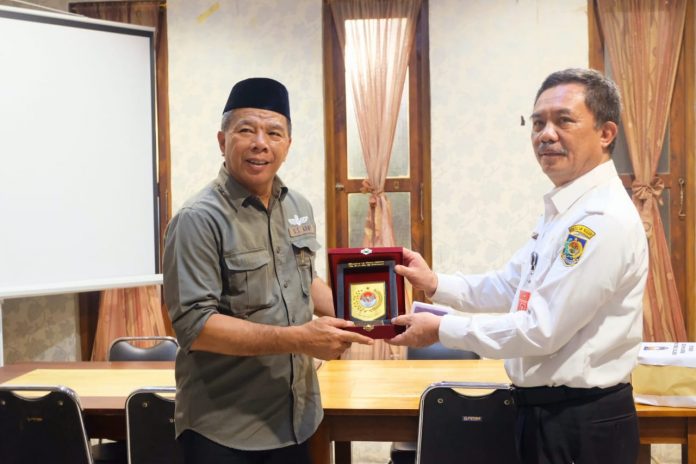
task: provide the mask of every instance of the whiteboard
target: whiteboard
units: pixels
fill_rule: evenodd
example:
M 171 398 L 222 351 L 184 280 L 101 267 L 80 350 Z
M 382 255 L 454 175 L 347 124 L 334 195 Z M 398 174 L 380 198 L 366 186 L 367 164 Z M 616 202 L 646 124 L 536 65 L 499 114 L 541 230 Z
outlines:
M 0 7 L 0 298 L 73 292 L 160 283 L 158 239 L 154 57 L 154 29 L 16 8 Z

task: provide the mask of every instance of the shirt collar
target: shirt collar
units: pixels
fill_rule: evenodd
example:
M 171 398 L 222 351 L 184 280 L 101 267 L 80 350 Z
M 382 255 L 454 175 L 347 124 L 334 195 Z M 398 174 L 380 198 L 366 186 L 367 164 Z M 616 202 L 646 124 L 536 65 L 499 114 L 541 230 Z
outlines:
M 254 204 L 258 206 L 262 205 L 257 196 L 253 194 L 228 173 L 224 163 L 223 163 L 220 169 L 216 182 L 220 191 L 236 209 L 243 207 L 249 204 Z M 272 188 L 271 203 L 268 205 L 271 206 L 274 200 L 282 200 L 287 193 L 288 189 L 279 177 L 276 175 L 273 180 Z
M 564 212 L 570 208 L 576 201 L 593 188 L 608 181 L 609 180 L 618 176 L 615 166 L 611 159 L 594 168 L 578 178 L 563 186 L 554 188 L 544 196 L 545 212 L 545 216 L 549 216 Z

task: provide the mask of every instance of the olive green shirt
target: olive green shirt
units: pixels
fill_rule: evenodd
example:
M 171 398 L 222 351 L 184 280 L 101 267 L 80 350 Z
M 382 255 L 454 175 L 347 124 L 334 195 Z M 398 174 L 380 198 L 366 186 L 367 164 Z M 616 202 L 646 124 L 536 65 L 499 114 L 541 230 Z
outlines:
M 277 176 L 274 180 L 268 209 L 226 172 L 224 164 L 217 178 L 185 204 L 169 224 L 165 239 L 164 262 L 164 297 L 180 346 L 175 365 L 177 390 L 175 419 L 177 436 L 188 428 L 224 446 L 246 450 L 272 449 L 306 441 L 316 430 L 323 416 L 317 378 L 311 357 L 299 354 L 287 354 L 256 356 L 233 356 L 190 350 L 208 317 L 218 313 L 258 323 L 280 326 L 301 325 L 311 320 L 313 312 L 310 290 L 315 273 L 314 256 L 319 247 L 312 209 L 306 198 L 286 188 Z

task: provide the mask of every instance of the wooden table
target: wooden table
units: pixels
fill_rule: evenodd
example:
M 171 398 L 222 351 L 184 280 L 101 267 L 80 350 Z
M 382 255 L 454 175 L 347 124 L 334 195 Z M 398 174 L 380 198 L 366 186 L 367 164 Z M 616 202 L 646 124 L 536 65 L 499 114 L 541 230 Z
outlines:
M 319 370 L 319 379 L 325 413 L 324 421 L 311 441 L 311 445 L 316 464 L 330 463 L 331 441 L 336 443 L 335 464 L 350 463 L 350 441 L 415 441 L 417 436 L 419 398 L 421 394 L 430 383 L 441 381 L 485 381 L 508 382 L 500 361 L 479 360 L 431 361 L 354 361 L 326 361 Z M 69 363 L 29 363 L 13 364 L 0 367 L 0 383 L 18 384 L 24 383 L 62 384 L 74 389 L 79 395 L 89 436 L 95 438 L 125 439 L 125 401 L 130 392 L 143 386 L 174 386 L 173 362 L 73 362 Z M 666 443 L 683 445 L 683 462 L 696 464 L 696 409 L 658 407 L 638 405 L 641 444 Z
M 418 413 L 420 396 L 427 386 L 437 381 L 472 381 L 509 382 L 501 361 L 488 360 L 398 361 L 352 361 L 326 361 L 318 371 L 325 418 L 318 432 L 312 439 L 312 448 L 316 464 L 330 463 L 331 441 L 335 442 L 335 464 L 350 463 L 350 441 L 417 441 Z M 637 404 L 640 427 L 641 444 L 646 445 L 661 443 L 682 444 L 683 463 L 696 464 L 696 409 L 657 407 Z M 641 461 L 649 462 L 649 445 L 641 448 Z

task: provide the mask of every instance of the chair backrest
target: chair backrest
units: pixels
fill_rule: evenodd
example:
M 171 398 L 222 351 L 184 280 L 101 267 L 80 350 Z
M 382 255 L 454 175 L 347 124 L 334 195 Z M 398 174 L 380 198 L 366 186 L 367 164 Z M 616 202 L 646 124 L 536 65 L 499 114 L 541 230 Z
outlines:
M 454 463 L 481 464 L 499 463 L 516 464 L 519 460 L 515 437 L 516 410 L 509 384 L 467 382 L 440 382 L 427 388 L 421 398 L 416 464 L 427 464 L 431 463 L 446 464 Z M 460 391 L 469 389 L 484 390 L 493 390 L 487 394 L 476 396 L 464 394 Z
M 167 336 L 143 336 L 141 337 L 121 337 L 116 339 L 112 342 L 108 351 L 107 360 L 110 361 L 171 361 L 175 360 L 177 350 L 179 345 L 175 338 Z M 147 347 L 141 347 L 133 345 L 133 342 L 139 342 L 142 341 L 148 341 L 157 342 L 153 346 Z
M 175 436 L 174 414 L 175 406 L 173 395 L 176 389 L 172 387 L 148 387 L 134 391 L 127 399 L 126 404 L 128 460 L 129 464 L 184 464 L 183 455 Z M 164 397 L 160 395 L 171 395 L 172 397 Z
M 27 464 L 42 463 L 71 464 L 89 464 L 93 462 L 90 447 L 85 428 L 78 396 L 72 389 L 61 386 L 0 386 L 0 461 L 4 464 Z
M 479 355 L 471 351 L 447 348 L 439 342 L 425 347 L 419 348 L 407 347 L 407 359 L 433 360 L 442 359 L 480 359 Z

